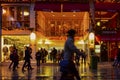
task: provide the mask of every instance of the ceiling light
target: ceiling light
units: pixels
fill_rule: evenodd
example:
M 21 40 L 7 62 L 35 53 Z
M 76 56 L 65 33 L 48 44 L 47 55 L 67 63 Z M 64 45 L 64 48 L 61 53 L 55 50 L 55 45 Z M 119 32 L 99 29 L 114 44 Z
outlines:
M 51 15 L 54 16 L 56 15 Z
M 65 17 L 65 15 L 61 15 L 64 17 Z
M 72 15 L 75 17 L 77 15 Z

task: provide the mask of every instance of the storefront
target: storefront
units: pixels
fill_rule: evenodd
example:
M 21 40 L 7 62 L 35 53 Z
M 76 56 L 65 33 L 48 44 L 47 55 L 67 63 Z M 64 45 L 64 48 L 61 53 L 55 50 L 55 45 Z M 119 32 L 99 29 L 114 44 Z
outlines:
M 11 60 L 9 59 L 10 51 L 11 47 L 14 46 L 18 49 L 19 60 L 21 60 L 19 61 L 23 60 L 24 54 L 24 47 L 29 45 L 30 41 L 30 39 L 28 35 L 19 35 L 21 36 L 15 35 L 3 35 L 2 38 L 2 55 L 1 53 L 2 58 L 2 62 L 5 61 L 5 62 Z
M 119 34 L 120 36 L 120 31 L 117 31 L 114 30 L 110 31 L 104 31 L 103 30 L 102 35 L 96 37 L 99 39 L 99 43 L 101 47 L 100 50 L 100 60 L 103 61 L 113 61 L 116 56 L 116 47 L 119 47 L 120 49 L 120 38 Z

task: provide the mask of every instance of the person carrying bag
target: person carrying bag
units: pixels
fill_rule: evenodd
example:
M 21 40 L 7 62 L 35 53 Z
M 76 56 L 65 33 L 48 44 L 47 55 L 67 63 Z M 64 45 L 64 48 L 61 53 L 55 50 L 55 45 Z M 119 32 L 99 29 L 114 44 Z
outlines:
M 84 54 L 79 51 L 81 50 L 77 49 L 77 48 L 74 44 L 74 39 L 76 31 L 74 29 L 70 29 L 67 33 L 67 37 L 68 37 L 64 45 L 64 49 L 63 60 L 61 60 L 59 64 L 60 66 L 61 77 L 60 80 L 75 80 L 76 77 L 77 80 L 81 80 L 79 73 L 75 65 L 74 60 L 74 53 L 78 54 L 82 56 L 84 56 Z

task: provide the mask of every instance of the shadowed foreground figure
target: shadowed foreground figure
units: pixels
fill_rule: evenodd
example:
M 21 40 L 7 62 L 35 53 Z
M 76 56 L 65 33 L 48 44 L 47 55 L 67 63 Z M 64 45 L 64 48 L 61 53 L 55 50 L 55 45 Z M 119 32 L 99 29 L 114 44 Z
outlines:
M 63 59 L 60 63 L 60 66 L 61 76 L 60 80 L 75 80 L 76 77 L 77 80 L 81 80 L 77 69 L 73 60 L 74 60 L 73 57 L 74 57 L 74 53 L 78 54 L 82 56 L 83 56 L 85 55 L 78 50 L 80 49 L 76 49 L 78 48 L 74 45 L 74 38 L 76 31 L 72 29 L 67 32 L 68 36 L 67 34 L 68 37 L 65 43 L 64 48 L 64 52 Z

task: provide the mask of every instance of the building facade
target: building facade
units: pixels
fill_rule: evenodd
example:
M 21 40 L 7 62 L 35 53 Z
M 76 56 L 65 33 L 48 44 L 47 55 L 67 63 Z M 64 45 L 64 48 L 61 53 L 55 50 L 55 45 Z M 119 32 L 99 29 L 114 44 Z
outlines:
M 95 51 L 100 58 L 101 61 L 110 61 L 113 53 L 111 51 L 113 46 L 119 46 L 119 28 L 120 30 L 119 23 L 120 25 L 119 18 L 120 14 L 119 13 L 120 9 L 119 8 L 119 1 L 115 0 L 112 1 L 106 0 L 103 1 L 95 0 L 95 4 L 93 4 L 93 1 L 89 2 L 88 0 L 82 0 L 74 2 L 74 0 L 68 1 L 70 0 L 63 0 L 65 1 L 59 0 L 56 1 L 52 0 L 45 0 L 41 1 L 33 0 L 8 0 L 4 1 L 1 1 L 1 23 L 2 21 L 1 28 L 1 53 L 0 58 L 1 56 L 1 62 L 5 61 L 9 61 L 9 54 L 10 56 L 9 47 L 12 45 L 16 45 L 16 46 L 19 50 L 19 55 L 21 56 L 21 60 L 23 59 L 24 53 L 24 46 L 29 45 L 33 48 L 33 52 L 32 56 L 34 57 L 35 52 L 40 48 L 46 48 L 49 52 L 54 46 L 58 49 L 63 49 L 64 43 L 66 39 L 66 31 L 72 28 L 76 30 L 77 31 L 76 40 L 75 44 L 76 44 L 79 49 L 84 49 L 89 56 L 89 43 L 88 38 L 89 32 L 93 30 L 94 31 L 96 36 L 95 41 L 95 47 L 96 45 L 101 46 L 98 48 L 94 47 Z M 33 42 L 30 38 L 30 35 L 33 31 L 36 35 L 36 38 Z M 105 59 L 107 60 L 102 60 Z

